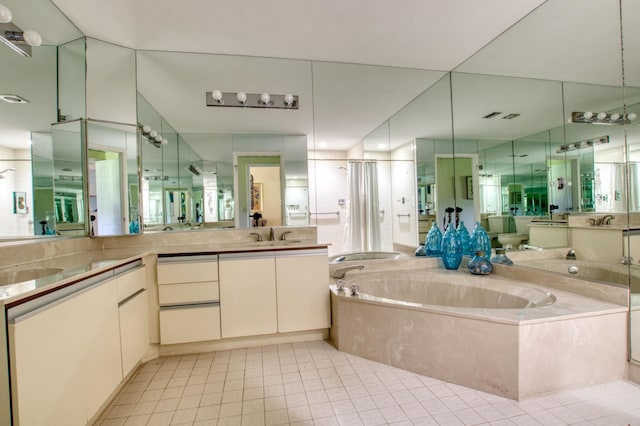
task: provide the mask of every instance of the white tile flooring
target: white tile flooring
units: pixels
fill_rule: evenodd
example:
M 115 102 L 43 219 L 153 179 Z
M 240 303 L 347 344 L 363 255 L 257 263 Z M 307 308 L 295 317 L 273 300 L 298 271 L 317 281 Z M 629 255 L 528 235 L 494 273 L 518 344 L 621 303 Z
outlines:
M 328 343 L 318 341 L 160 358 L 141 366 L 101 416 L 97 425 L 274 425 L 289 424 L 312 425 L 377 425 L 388 424 L 419 425 L 640 425 L 640 385 L 625 381 L 618 381 L 526 400 L 519 402 L 423 376 L 340 352 Z

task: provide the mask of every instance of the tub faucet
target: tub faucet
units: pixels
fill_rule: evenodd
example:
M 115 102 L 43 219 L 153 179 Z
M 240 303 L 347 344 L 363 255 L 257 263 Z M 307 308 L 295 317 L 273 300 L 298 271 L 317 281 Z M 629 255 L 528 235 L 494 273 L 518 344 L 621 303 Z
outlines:
M 269 235 L 269 241 L 275 241 L 275 236 L 274 229 L 272 228 L 270 228 Z
M 542 249 L 543 248 L 527 244 L 521 244 L 519 247 L 520 250 L 536 250 L 541 251 Z
M 570 260 L 576 260 L 576 255 L 574 250 L 573 249 L 569 249 L 569 251 L 566 256 L 565 259 Z
M 351 266 L 343 268 L 338 269 L 332 274 L 333 278 L 341 279 L 345 278 L 346 273 L 351 270 L 357 269 L 361 270 L 364 269 L 364 265 L 353 265 L 355 266 Z
M 632 257 L 628 256 L 623 256 L 621 259 L 620 263 L 623 265 L 632 265 L 634 260 L 633 259 Z

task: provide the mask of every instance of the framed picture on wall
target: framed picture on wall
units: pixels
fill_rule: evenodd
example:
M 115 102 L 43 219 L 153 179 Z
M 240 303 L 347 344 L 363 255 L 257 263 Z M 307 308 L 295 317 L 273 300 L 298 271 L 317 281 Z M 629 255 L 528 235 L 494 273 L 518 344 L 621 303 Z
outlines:
M 26 197 L 26 193 L 24 192 L 13 192 L 14 210 L 14 214 L 26 214 L 27 212 Z
M 473 199 L 473 177 L 471 176 L 466 176 L 466 199 Z
M 256 211 L 263 212 L 263 187 L 262 183 L 253 183 L 251 186 L 251 211 Z

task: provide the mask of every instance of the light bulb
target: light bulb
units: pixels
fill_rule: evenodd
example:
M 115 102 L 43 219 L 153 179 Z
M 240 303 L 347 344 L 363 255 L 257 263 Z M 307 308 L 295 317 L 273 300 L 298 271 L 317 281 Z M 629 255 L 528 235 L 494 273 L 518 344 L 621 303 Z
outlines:
M 620 117 L 621 116 L 617 113 L 614 113 L 610 115 L 610 120 L 613 121 L 617 121 Z
M 604 120 L 607 116 L 608 115 L 604 112 L 601 112 L 597 114 L 597 119 L 600 120 Z
M 153 130 L 152 129 L 149 133 L 149 135 L 153 140 L 158 135 L 157 131 Z
M 28 45 L 33 46 L 40 46 L 42 43 L 42 38 L 38 32 L 31 30 L 27 30 L 23 32 L 23 38 Z
M 245 104 L 247 98 L 247 94 L 244 92 L 238 92 L 236 96 L 237 97 L 237 101 L 241 104 Z
M 589 111 L 588 111 L 583 114 L 583 117 L 588 120 L 592 118 L 593 116 L 593 112 Z
M 221 103 L 222 103 L 222 93 L 221 91 L 216 89 L 217 90 L 212 91 L 212 97 L 216 102 Z
M 637 114 L 635 113 L 630 113 L 627 115 L 627 119 L 631 121 L 635 120 L 637 118 Z
M 161 135 L 156 135 L 158 136 L 155 136 L 154 140 L 157 142 L 161 142 L 163 138 L 162 137 Z
M 162 146 L 163 145 L 167 145 L 168 144 L 168 140 L 165 138 L 164 137 L 161 141 Z
M 292 94 L 285 94 L 284 97 L 284 102 L 286 106 L 291 107 L 293 104 L 294 98 Z
M 260 99 L 262 103 L 266 105 L 269 104 L 270 100 L 270 96 L 269 93 L 263 93 L 260 95 Z
M 0 4 L 0 23 L 8 23 L 12 21 L 12 14 L 11 10 L 7 7 L 5 6 Z
M 148 125 L 143 125 L 142 130 L 142 131 L 144 134 L 148 134 L 151 130 L 151 127 Z

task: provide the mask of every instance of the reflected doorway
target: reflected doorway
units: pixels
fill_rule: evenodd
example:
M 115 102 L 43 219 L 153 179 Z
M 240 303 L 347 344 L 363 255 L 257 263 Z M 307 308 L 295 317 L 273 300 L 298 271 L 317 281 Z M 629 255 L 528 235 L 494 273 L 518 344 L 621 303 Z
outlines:
M 88 161 L 90 224 L 90 236 L 119 235 L 125 233 L 126 215 L 123 208 L 128 196 L 127 186 L 120 184 L 123 180 L 122 175 L 125 169 L 123 153 L 105 149 L 96 148 L 88 150 Z
M 238 227 L 283 226 L 283 212 L 281 160 L 279 155 L 272 156 L 237 156 L 238 172 L 238 196 L 237 203 L 240 207 L 240 213 L 236 218 Z

